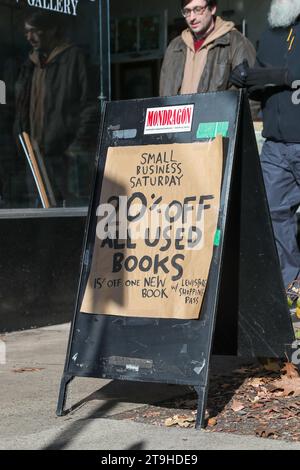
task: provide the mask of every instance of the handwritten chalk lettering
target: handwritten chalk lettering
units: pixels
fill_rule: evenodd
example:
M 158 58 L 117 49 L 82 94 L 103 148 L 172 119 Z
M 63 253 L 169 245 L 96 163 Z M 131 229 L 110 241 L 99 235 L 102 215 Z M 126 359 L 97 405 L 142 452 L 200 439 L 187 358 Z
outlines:
M 185 230 L 185 234 L 189 233 L 191 239 L 189 230 L 196 231 L 193 227 L 197 226 L 202 231 L 204 227 L 204 212 L 211 209 L 211 204 L 206 203 L 214 199 L 213 195 L 206 195 L 185 197 L 182 203 L 177 200 L 173 200 L 168 204 L 164 204 L 162 196 L 157 197 L 154 193 L 149 199 L 141 192 L 134 192 L 127 201 L 127 196 L 112 196 L 106 204 L 99 204 L 96 214 L 98 218 L 96 229 L 96 234 L 99 240 L 113 239 L 126 240 L 128 233 L 132 240 L 145 239 L 158 239 L 162 233 L 165 239 L 166 235 L 164 229 L 168 229 L 170 223 L 174 224 L 174 228 L 181 228 L 179 221 L 181 221 L 182 226 L 186 225 Z M 174 230 L 176 237 L 181 238 L 182 231 Z M 159 228 L 162 224 L 163 232 L 159 232 Z M 139 221 L 140 225 L 133 225 Z M 132 245 L 132 250 L 136 247 Z
M 207 279 L 182 279 L 180 284 L 183 287 L 200 288 L 203 287 L 205 288 L 207 283 Z
M 139 287 L 141 282 L 140 280 L 129 280 L 129 279 L 125 281 L 125 286 L 128 287 Z
M 114 288 L 121 287 L 122 283 L 122 280 L 120 279 L 111 279 L 107 281 L 107 287 L 110 288 Z
M 170 150 L 169 152 L 147 153 L 143 153 L 140 158 L 140 163 L 136 168 L 136 175 L 131 177 L 130 180 L 131 188 L 145 187 L 150 186 L 180 186 L 183 176 L 181 167 L 182 163 L 174 159 L 174 151 Z
M 106 279 L 104 278 L 98 277 L 100 278 L 95 278 L 94 281 L 94 289 L 102 289 L 100 288 L 104 287 L 105 283 L 106 283 Z
M 77 16 L 77 9 L 79 0 L 26 0 L 29 6 L 35 7 L 47 10 L 61 13 L 74 16 Z M 17 1 L 18 4 L 18 0 Z
M 161 259 L 159 255 L 155 255 L 154 258 L 147 256 L 143 256 L 140 260 L 135 256 L 131 256 L 125 257 L 123 253 L 114 253 L 112 260 L 112 272 L 117 273 L 124 269 L 128 272 L 133 272 L 138 269 L 142 272 L 147 272 L 152 271 L 154 275 L 158 274 L 159 272 L 163 272 L 168 275 L 171 271 L 174 271 L 171 277 L 172 281 L 177 281 L 181 279 L 183 275 L 183 268 L 179 261 L 184 261 L 185 257 L 180 254 L 176 254 L 171 258 L 168 256 Z
M 161 243 L 160 251 L 167 251 L 173 243 L 177 250 L 182 250 L 187 249 L 192 250 L 201 249 L 204 244 L 204 217 L 197 225 L 187 226 L 181 226 L 180 222 L 177 222 L 178 228 L 175 224 L 162 227 L 159 225 L 165 221 L 156 220 L 154 225 L 151 219 L 150 228 L 147 218 L 144 218 L 141 223 L 130 223 L 128 229 L 128 240 L 143 240 L 146 246 L 153 248 L 158 247 Z M 127 248 L 135 249 L 136 248 L 133 243 L 127 243 Z M 116 247 L 117 243 L 108 242 L 112 248 L 112 246 Z M 122 245 L 119 244 L 119 248 L 125 248 L 125 243 Z
M 179 163 L 174 158 L 174 151 L 170 149 L 170 152 L 160 152 L 156 154 L 150 153 L 142 153 L 140 161 L 141 165 L 143 165 L 156 164 L 156 165 L 165 163 L 168 164 L 174 164 Z M 181 163 L 178 164 L 181 165 Z
M 188 305 L 198 305 L 199 303 L 199 299 L 198 297 L 196 298 L 185 297 L 185 304 Z
M 152 248 L 157 247 L 162 252 L 168 251 L 174 242 L 175 250 L 182 251 L 186 249 L 190 250 L 201 249 L 204 244 L 204 234 L 203 230 L 196 226 L 186 228 L 184 227 L 175 228 L 171 225 L 164 228 L 158 226 L 154 235 L 150 233 L 150 228 L 140 225 L 129 226 L 126 240 L 121 241 L 116 230 L 116 238 L 113 239 L 109 236 L 101 241 L 101 248 L 106 246 L 111 249 L 120 250 L 128 249 L 129 250 L 135 250 L 137 247 L 137 243 L 132 242 L 132 239 L 143 239 L 146 246 Z M 108 234 L 112 234 L 110 230 Z
M 195 226 L 188 228 L 188 238 L 186 246 L 186 249 L 191 250 L 199 249 L 203 248 L 204 244 L 204 234 L 203 230 L 196 226 Z
M 174 199 L 166 208 L 164 214 L 165 218 L 168 222 L 173 223 L 181 219 L 183 211 L 183 209 L 182 205 L 179 201 L 175 200 Z
M 202 212 L 211 209 L 211 205 L 206 203 L 207 201 L 211 201 L 215 199 L 214 195 L 209 194 L 205 195 L 184 197 L 183 203 L 175 199 L 168 204 L 163 204 L 162 198 L 159 198 L 159 202 L 156 201 L 155 206 L 158 209 L 163 210 L 163 214 L 166 220 L 171 220 L 170 214 L 171 210 L 176 210 L 176 217 L 173 216 L 176 221 L 181 214 L 182 218 L 182 222 L 187 222 L 189 212 L 194 212 L 197 208 L 197 220 L 200 220 L 202 216 Z M 153 211 L 153 206 L 142 192 L 134 192 L 128 200 L 128 204 L 127 209 L 129 214 L 128 219 L 130 221 L 140 220 L 146 213 L 148 205 Z M 122 217 L 127 217 L 127 214 L 121 213 Z M 134 215 L 134 208 L 138 208 L 137 212 Z M 155 199 L 155 194 L 151 197 Z
M 198 296 L 196 297 L 204 295 L 203 294 L 205 289 L 188 289 L 180 288 L 179 290 L 179 294 L 181 297 L 184 296 L 193 297 Z
M 168 296 L 165 291 L 167 290 L 165 289 L 154 289 L 156 290 L 150 289 L 142 289 L 142 297 L 145 298 L 159 298 L 163 299 L 164 298 L 168 299 Z
M 148 202 L 146 197 L 143 193 L 139 192 L 136 192 L 132 194 L 132 196 L 128 199 L 127 208 L 127 213 L 126 215 L 128 222 L 137 221 L 141 220 L 145 215 L 147 210 Z
M 94 289 L 101 289 L 106 286 L 108 288 L 117 288 L 122 286 L 122 279 L 111 279 L 107 280 L 104 278 L 99 277 L 94 279 Z
M 163 165 L 165 164 L 157 165 L 137 165 L 136 170 L 136 175 L 151 175 L 172 174 L 176 174 L 180 175 L 182 174 L 181 163 L 174 162 L 174 163 Z
M 176 292 L 178 288 L 178 295 L 185 298 L 185 304 L 192 305 L 198 304 L 200 298 L 204 297 L 205 290 L 207 283 L 207 279 L 181 279 L 180 284 L 180 288 L 177 284 L 176 288 Z
M 166 187 L 181 186 L 181 181 L 183 177 L 183 175 L 179 176 L 171 176 L 159 175 L 161 176 L 157 176 L 151 177 L 152 176 L 135 177 L 131 177 L 130 180 L 130 187 L 131 189 L 143 187 Z
M 147 287 L 159 288 L 160 287 L 165 287 L 166 281 L 165 279 L 163 280 L 158 277 L 150 277 L 144 279 L 144 286 Z
M 106 246 L 109 248 L 117 250 L 121 250 L 126 248 L 135 250 L 137 246 L 136 243 L 133 243 L 129 232 L 128 232 L 126 240 L 120 242 L 120 238 L 118 237 L 118 233 L 116 230 L 116 238 L 112 239 L 113 238 L 108 237 L 103 240 L 102 241 L 101 246 L 102 248 Z
M 174 239 L 171 237 L 172 229 L 171 225 L 164 228 L 158 227 L 154 239 L 150 239 L 149 230 L 147 227 L 143 232 L 143 236 L 138 236 L 137 231 L 129 229 L 127 239 L 120 241 L 120 240 L 116 231 L 116 238 L 112 239 L 108 237 L 101 241 L 101 248 L 107 247 L 111 249 L 120 250 L 128 249 L 129 250 L 134 250 L 137 248 L 137 244 L 132 242 L 132 238 L 136 239 L 143 238 L 145 246 L 153 248 L 158 247 L 161 242 L 163 244 L 158 248 L 160 252 L 167 252 L 171 247 Z M 203 243 L 203 231 L 196 226 L 194 226 L 187 229 L 181 227 L 175 230 L 174 243 L 175 249 L 179 251 L 196 249 L 202 247 Z

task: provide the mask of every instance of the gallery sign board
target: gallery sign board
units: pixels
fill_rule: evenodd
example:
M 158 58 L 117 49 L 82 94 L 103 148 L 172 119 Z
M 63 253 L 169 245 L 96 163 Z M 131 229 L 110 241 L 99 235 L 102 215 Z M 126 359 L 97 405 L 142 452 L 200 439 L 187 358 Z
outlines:
M 77 16 L 79 3 L 87 0 L 26 0 L 27 5 L 30 7 L 34 7 L 50 12 L 55 12 L 73 16 Z M 15 0 L 17 4 L 20 3 L 20 0 Z M 94 0 L 88 0 L 91 1 L 96 1 Z

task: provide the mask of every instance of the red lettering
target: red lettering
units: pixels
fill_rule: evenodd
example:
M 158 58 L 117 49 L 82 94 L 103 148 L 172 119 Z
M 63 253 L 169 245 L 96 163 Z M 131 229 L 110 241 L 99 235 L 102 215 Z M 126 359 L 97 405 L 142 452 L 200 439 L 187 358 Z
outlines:
M 153 117 L 154 113 L 153 111 L 149 111 L 148 114 L 147 126 L 152 126 L 153 124 Z
M 192 122 L 191 121 L 191 108 L 187 108 L 186 112 L 187 110 L 188 123 Z
M 160 126 L 161 127 L 179 125 L 185 125 L 191 123 L 192 115 L 192 107 L 185 106 L 187 107 L 182 107 L 178 109 L 174 108 L 168 109 L 163 109 L 151 111 L 148 111 L 147 116 L 147 126 L 150 127 Z
M 164 127 L 167 123 L 167 112 L 165 109 L 163 112 L 163 119 L 162 124 Z
M 158 122 L 160 126 L 162 125 L 163 121 L 163 111 L 159 110 L 161 111 L 158 111 L 158 121 L 160 122 Z

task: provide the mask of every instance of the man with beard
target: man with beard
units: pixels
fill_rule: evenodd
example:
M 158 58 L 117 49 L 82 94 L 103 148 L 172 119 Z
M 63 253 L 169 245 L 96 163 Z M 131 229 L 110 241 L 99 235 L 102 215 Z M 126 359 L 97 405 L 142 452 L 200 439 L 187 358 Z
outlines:
M 181 0 L 182 12 L 188 27 L 181 35 L 172 40 L 166 51 L 161 71 L 160 82 L 160 96 L 195 93 L 210 92 L 228 90 L 231 86 L 229 79 L 231 71 L 246 58 L 251 66 L 255 63 L 255 50 L 251 43 L 236 29 L 233 22 L 225 21 L 217 15 L 217 0 Z
M 270 210 L 283 278 L 289 296 L 295 301 L 300 291 L 299 271 L 300 267 L 300 254 L 297 239 L 297 223 L 296 212 L 300 204 L 300 108 L 292 97 L 295 92 L 293 85 L 294 80 L 300 79 L 300 0 L 273 0 L 268 18 L 270 27 L 262 36 L 258 49 L 256 66 L 250 70 L 244 62 L 232 72 L 231 80 L 235 85 L 249 88 L 250 97 L 261 101 L 263 114 L 263 135 L 266 139 L 261 153 L 261 162 Z

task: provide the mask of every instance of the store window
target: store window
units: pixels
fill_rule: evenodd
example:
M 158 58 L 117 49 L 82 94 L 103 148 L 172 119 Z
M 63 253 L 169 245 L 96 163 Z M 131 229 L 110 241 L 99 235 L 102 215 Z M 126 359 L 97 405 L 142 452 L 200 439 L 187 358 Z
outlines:
M 0 0 L 0 192 L 0 208 L 26 208 L 87 206 L 89 198 L 99 125 L 103 82 L 106 78 L 102 65 L 104 48 L 101 40 L 102 2 L 97 0 L 65 0 L 61 1 L 19 0 Z
M 141 2 L 137 0 L 126 0 L 122 2 L 118 0 L 110 0 L 110 33 L 112 92 L 112 99 L 117 100 L 154 97 L 159 95 L 159 81 L 161 66 L 166 48 L 170 41 L 186 28 L 186 23 L 181 14 L 179 0 L 151 0 L 151 2 Z
M 167 42 L 167 29 L 168 11 L 165 2 L 143 3 L 133 0 L 128 0 L 122 4 L 116 0 L 110 0 L 110 25 L 112 76 L 112 98 L 117 100 L 152 97 L 158 95 L 160 68 Z

